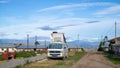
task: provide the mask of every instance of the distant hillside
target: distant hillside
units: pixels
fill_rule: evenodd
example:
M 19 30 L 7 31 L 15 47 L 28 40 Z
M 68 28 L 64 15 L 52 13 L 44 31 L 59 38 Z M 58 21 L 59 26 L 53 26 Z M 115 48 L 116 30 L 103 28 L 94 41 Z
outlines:
M 78 40 L 76 40 L 74 41 L 68 42 L 68 45 L 73 47 L 73 46 L 77 47 L 88 48 L 97 48 L 99 44 L 99 42 L 98 41 L 92 42 L 80 40 L 79 42 L 80 44 L 78 47 Z
M 0 39 L 0 44 L 7 43 L 21 43 L 26 44 L 27 42 L 27 40 L 23 40 L 11 39 Z M 30 44 L 34 44 L 35 40 L 31 40 L 30 38 L 29 42 Z M 39 41 L 40 44 L 45 44 L 45 41 Z M 46 44 L 51 43 L 48 41 L 46 41 Z
M 99 44 L 99 42 L 98 41 L 92 42 L 87 41 L 83 40 L 85 41 L 81 40 L 80 41 L 80 45 L 78 47 L 78 40 L 73 41 L 67 42 L 68 46 L 71 47 L 76 47 L 89 48 L 97 48 Z M 0 39 L 0 44 L 5 43 L 21 43 L 26 44 L 28 42 L 26 40 L 22 40 L 10 39 Z M 29 40 L 30 45 L 31 44 L 34 44 L 35 41 L 33 40 Z M 40 44 L 45 44 L 45 41 L 39 41 Z M 51 41 L 46 41 L 46 44 L 49 44 L 50 42 Z

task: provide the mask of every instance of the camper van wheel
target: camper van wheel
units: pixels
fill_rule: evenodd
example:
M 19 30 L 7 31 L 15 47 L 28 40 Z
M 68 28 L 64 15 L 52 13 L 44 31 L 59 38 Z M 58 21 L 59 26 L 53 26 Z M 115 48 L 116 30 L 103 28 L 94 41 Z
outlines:
M 47 58 L 47 60 L 50 60 L 50 58 Z
M 64 57 L 67 59 L 68 57 L 69 56 Z
M 63 57 L 62 60 L 65 60 L 65 57 Z

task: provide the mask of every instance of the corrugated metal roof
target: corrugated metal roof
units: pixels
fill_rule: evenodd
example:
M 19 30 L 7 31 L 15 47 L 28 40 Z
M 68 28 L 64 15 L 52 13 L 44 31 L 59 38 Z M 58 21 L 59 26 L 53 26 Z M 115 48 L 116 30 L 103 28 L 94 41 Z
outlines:
M 116 39 L 120 41 L 120 37 L 118 37 L 108 40 L 108 42 L 114 42 L 115 40 Z
M 44 46 L 38 46 L 36 47 L 35 45 L 27 46 L 29 47 L 25 46 L 21 45 L 22 46 L 17 47 L 17 49 L 28 49 L 26 48 L 33 49 L 35 48 L 40 49 L 44 49 L 48 47 Z
M 17 47 L 13 44 L 12 43 L 8 44 L 0 44 L 0 48 L 13 48 Z

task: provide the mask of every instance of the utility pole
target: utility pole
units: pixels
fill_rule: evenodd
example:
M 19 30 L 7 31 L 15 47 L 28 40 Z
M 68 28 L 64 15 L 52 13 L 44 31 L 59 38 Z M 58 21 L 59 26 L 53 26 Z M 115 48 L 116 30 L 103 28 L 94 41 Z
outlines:
M 37 36 L 35 36 L 35 43 L 37 40 Z
M 27 51 L 29 47 L 29 34 L 27 34 Z
M 45 48 L 46 46 L 46 39 L 45 41 Z
M 37 36 L 35 36 L 35 41 L 36 50 L 37 52 L 37 47 L 38 43 L 37 45 L 36 42 L 38 42 L 37 40 Z
M 80 46 L 79 37 L 79 33 L 78 35 L 78 43 L 77 50 L 78 52 L 78 47 Z
M 115 44 L 117 44 L 117 42 L 116 35 L 117 37 L 116 32 L 117 24 L 115 20 Z

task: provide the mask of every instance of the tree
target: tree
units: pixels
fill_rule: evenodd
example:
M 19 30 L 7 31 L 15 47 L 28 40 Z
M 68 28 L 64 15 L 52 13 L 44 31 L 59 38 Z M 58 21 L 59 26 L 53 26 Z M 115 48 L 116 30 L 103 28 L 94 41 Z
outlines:
M 37 45 L 39 45 L 41 44 L 37 41 L 35 41 L 35 45 L 37 50 Z
M 100 42 L 99 46 L 98 51 L 102 51 L 102 46 L 105 46 L 107 41 L 108 41 L 108 37 L 106 35 L 103 40 Z

